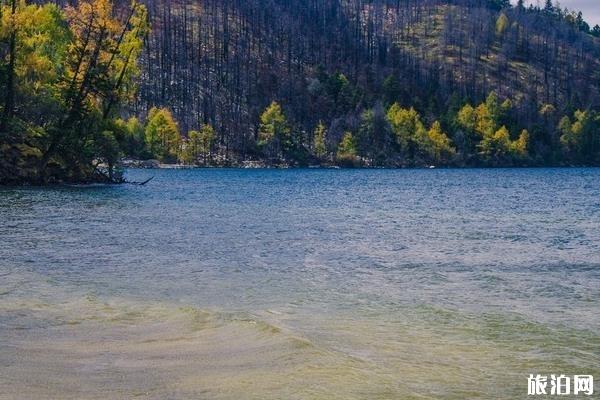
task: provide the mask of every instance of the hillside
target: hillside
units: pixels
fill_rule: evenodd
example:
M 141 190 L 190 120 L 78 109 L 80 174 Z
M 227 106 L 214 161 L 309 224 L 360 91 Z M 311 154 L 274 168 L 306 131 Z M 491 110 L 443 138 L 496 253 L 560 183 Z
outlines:
M 116 169 L 122 156 L 198 165 L 252 165 L 442 166 L 600 165 L 600 27 L 589 28 L 579 13 L 562 9 L 548 0 L 543 9 L 510 5 L 507 0 L 151 0 L 135 1 L 85 0 L 53 3 L 9 1 L 0 6 L 0 183 L 43 183 L 57 181 L 120 181 Z
M 309 136 L 320 119 L 328 126 L 330 145 L 335 147 L 346 130 L 356 130 L 362 112 L 381 101 L 385 107 L 396 101 L 407 107 L 414 106 L 429 123 L 440 118 L 446 130 L 451 130 L 452 112 L 465 102 L 478 103 L 493 90 L 503 99 L 511 99 L 514 126 L 540 132 L 536 136 L 552 135 L 562 115 L 572 115 L 576 109 L 599 108 L 600 41 L 581 29 L 576 14 L 565 14 L 561 9 L 541 10 L 513 7 L 501 9 L 497 2 L 483 1 L 345 0 L 303 1 L 206 0 L 200 1 L 148 1 L 154 34 L 147 43 L 139 107 L 143 111 L 152 106 L 171 107 L 184 132 L 210 122 L 216 129 L 219 143 L 226 149 L 244 153 L 254 151 L 259 115 L 272 100 L 277 100 L 296 128 Z M 540 115 L 540 110 L 549 104 L 555 109 L 551 115 Z M 347 82 L 335 82 L 338 73 L 343 74 Z M 541 153 L 546 143 L 537 143 Z

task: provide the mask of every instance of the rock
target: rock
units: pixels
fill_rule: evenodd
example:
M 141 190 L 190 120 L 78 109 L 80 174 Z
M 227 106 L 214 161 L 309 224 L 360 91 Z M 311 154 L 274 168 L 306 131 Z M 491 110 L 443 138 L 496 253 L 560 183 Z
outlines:
M 159 161 L 154 159 L 149 159 L 151 160 L 146 160 L 140 161 L 139 166 L 141 168 L 153 169 L 160 168 L 160 164 L 161 165 Z

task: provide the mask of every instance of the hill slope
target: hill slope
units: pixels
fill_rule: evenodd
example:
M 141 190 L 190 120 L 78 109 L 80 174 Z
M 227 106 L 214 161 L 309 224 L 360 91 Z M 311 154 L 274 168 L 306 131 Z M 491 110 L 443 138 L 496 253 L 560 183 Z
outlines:
M 10 1 L 0 5 L 0 183 L 24 183 L 122 181 L 118 167 L 123 156 L 205 165 L 237 165 L 247 161 L 272 165 L 425 166 L 437 165 L 472 166 L 600 165 L 600 27 L 589 28 L 579 14 L 562 10 L 548 1 L 545 10 L 511 6 L 507 0 L 152 0 L 135 1 L 80 0 L 67 4 Z
M 171 107 L 184 132 L 207 122 L 215 126 L 222 149 L 246 154 L 254 152 L 260 112 L 273 100 L 280 102 L 295 128 L 309 136 L 320 119 L 330 128 L 329 147 L 336 145 L 346 129 L 356 130 L 363 110 L 382 102 L 385 107 L 395 101 L 405 106 L 414 106 L 429 123 L 440 118 L 445 129 L 450 130 L 457 108 L 467 101 L 477 103 L 494 90 L 502 99 L 509 98 L 513 104 L 512 123 L 520 128 L 544 131 L 536 136 L 553 135 L 560 118 L 579 109 L 597 108 L 599 104 L 600 66 L 600 45 L 598 39 L 580 29 L 575 15 L 566 15 L 559 9 L 549 11 L 512 7 L 501 9 L 494 1 L 458 0 L 449 1 L 431 0 L 233 0 L 173 1 L 147 0 L 154 31 L 147 44 L 138 112 L 143 112 L 154 105 Z M 553 113 L 541 115 L 539 110 L 546 105 Z M 545 144 L 538 143 L 539 151 L 543 153 Z M 555 140 L 547 137 L 541 142 Z

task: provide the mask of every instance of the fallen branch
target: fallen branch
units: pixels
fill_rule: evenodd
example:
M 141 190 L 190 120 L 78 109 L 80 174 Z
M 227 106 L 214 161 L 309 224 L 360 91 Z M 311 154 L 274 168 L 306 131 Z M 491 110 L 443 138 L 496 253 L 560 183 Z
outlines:
M 95 169 L 95 174 L 101 178 L 105 183 L 112 184 L 130 184 L 134 185 L 143 186 L 153 180 L 154 176 L 151 177 L 143 181 L 129 181 L 122 177 L 121 175 L 113 176 L 112 177 L 108 174 L 104 172 L 99 169 Z
M 155 177 L 153 176 L 148 179 L 144 181 L 140 182 L 132 181 L 126 181 L 123 183 L 125 183 L 142 186 L 146 185 L 149 182 Z

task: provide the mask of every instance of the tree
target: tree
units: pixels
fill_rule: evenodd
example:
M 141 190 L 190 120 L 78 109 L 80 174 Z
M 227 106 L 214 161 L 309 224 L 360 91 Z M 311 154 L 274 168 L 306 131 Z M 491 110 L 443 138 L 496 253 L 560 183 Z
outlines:
M 266 148 L 272 155 L 281 156 L 281 151 L 285 152 L 291 148 L 291 130 L 281 107 L 277 102 L 273 101 L 265 110 L 260 117 L 260 124 L 258 132 L 259 136 L 258 145 L 263 148 Z
M 580 10 L 577 14 L 576 21 L 576 25 L 579 30 L 583 32 L 588 33 L 590 30 L 589 24 L 587 24 L 583 18 L 583 15 L 581 11 Z
M 137 71 L 137 61 L 143 38 L 147 32 L 145 8 L 133 2 L 127 18 L 123 20 L 114 16 L 111 3 L 106 0 L 82 1 L 75 7 L 67 7 L 63 10 L 53 4 L 29 5 L 22 1 L 12 1 L 9 7 L 0 6 L 0 65 L 6 73 L 0 122 L 0 129 L 13 145 L 20 146 L 25 143 L 37 150 L 38 157 L 20 161 L 36 172 L 35 180 L 39 182 L 63 178 L 77 180 L 113 178 L 112 162 L 109 162 L 108 176 L 102 174 L 94 160 L 112 160 L 116 153 L 114 147 L 118 128 L 112 119 L 112 113 L 122 101 L 129 99 L 134 89 L 132 81 Z M 8 44 L 5 58 L 3 41 Z
M 467 105 L 463 106 L 457 115 L 457 121 L 460 126 L 470 132 L 474 132 L 477 124 L 477 116 L 474 108 L 469 104 L 465 104 Z
M 492 162 L 493 164 L 497 164 L 504 160 L 510 151 L 510 135 L 508 129 L 504 126 L 503 126 L 494 133 L 485 135 L 478 146 L 480 150 L 480 154 L 483 159 L 488 162 Z
M 456 120 L 459 127 L 463 128 L 466 132 L 466 150 L 471 151 L 478 147 L 480 156 L 487 160 L 497 159 L 508 151 L 505 145 L 504 135 L 509 130 L 504 126 L 501 127 L 501 123 L 507 123 L 507 117 L 513 106 L 512 102 L 508 98 L 501 103 L 496 92 L 492 91 L 487 97 L 485 101 L 480 104 L 474 109 L 471 105 L 467 104 L 458 112 Z
M 390 127 L 385 111 L 381 102 L 377 102 L 373 108 L 365 110 L 361 115 L 361 119 L 358 131 L 355 139 L 361 155 L 370 157 L 376 165 L 384 165 L 390 149 L 390 144 L 392 144 L 393 138 L 391 138 Z
M 510 148 L 511 153 L 518 159 L 524 159 L 528 156 L 529 138 L 529 132 L 525 129 L 520 132 L 519 138 L 511 143 Z
M 447 135 L 443 131 L 441 125 L 438 121 L 435 121 L 428 132 L 429 142 L 430 140 L 429 152 L 434 162 L 441 163 L 448 163 L 456 153 L 456 151 Z
M 573 121 L 567 116 L 563 117 L 559 123 L 558 129 L 561 134 L 560 139 L 566 157 L 574 161 L 594 163 L 599 161 L 600 157 L 600 118 L 596 112 L 576 110 Z
M 517 140 L 511 141 L 509 131 L 504 125 L 492 134 L 486 134 L 478 146 L 480 150 L 480 155 L 483 160 L 494 165 L 501 165 L 515 161 L 522 161 L 526 160 L 528 156 L 529 138 L 529 134 L 527 130 L 522 130 Z
M 136 60 L 142 49 L 143 38 L 148 32 L 146 8 L 134 0 L 127 12 L 125 21 L 121 22 L 113 14 L 113 4 L 108 0 L 81 0 L 76 7 L 67 6 L 66 13 L 74 38 L 69 50 L 69 58 L 67 62 L 67 80 L 65 84 L 65 95 L 70 112 L 67 118 L 74 118 L 94 101 L 99 101 L 101 111 L 104 119 L 108 116 L 117 102 L 127 99 L 132 92 L 131 80 L 138 72 Z
M 9 49 L 8 51 L 9 57 L 8 66 L 6 70 L 6 84 L 3 113 L 0 122 L 0 132 L 4 132 L 10 119 L 12 116 L 14 109 L 15 85 L 15 65 L 17 56 L 16 53 L 16 39 L 18 26 L 16 22 L 17 6 L 17 0 L 11 0 L 10 13 L 7 23 L 3 23 L 2 25 L 7 26 L 8 34 Z
M 485 103 L 482 103 L 478 109 L 478 113 L 480 122 L 479 127 L 479 133 L 482 134 L 489 132 L 498 128 L 498 124 L 501 117 L 503 109 L 499 101 L 499 97 L 495 91 L 491 91 L 486 99 Z M 508 105 L 510 108 L 510 101 Z
M 561 134 L 560 140 L 564 147 L 571 148 L 575 143 L 575 141 L 572 132 L 572 124 L 570 118 L 567 116 L 565 116 L 559 121 L 558 130 Z
M 199 142 L 200 132 L 193 130 L 188 132 L 186 139 L 183 139 L 181 157 L 180 157 L 183 164 L 191 165 L 196 163 L 198 158 L 199 152 Z
M 315 129 L 313 141 L 313 150 L 314 154 L 318 159 L 322 159 L 326 155 L 327 151 L 326 144 L 326 137 L 327 131 L 325 126 L 321 120 Z
M 4 108 L 0 119 L 0 131 L 8 131 L 10 120 L 14 117 L 21 119 L 26 119 L 40 107 L 50 107 L 54 109 L 60 107 L 56 103 L 58 99 L 57 83 L 61 78 L 65 56 L 71 35 L 59 8 L 53 4 L 37 5 L 26 5 L 23 1 L 11 2 L 10 8 L 3 6 L 4 11 L 0 13 L 0 49 L 3 41 L 8 42 L 8 60 L 3 69 L 6 73 L 5 81 L 4 96 Z M 23 99 L 27 99 L 29 104 L 25 114 L 15 115 L 14 105 L 17 94 Z M 52 122 L 54 115 L 48 112 L 46 118 L 46 125 Z M 2 66 L 2 52 L 0 51 L 0 67 Z
M 205 165 L 207 163 L 207 159 L 211 153 L 215 138 L 215 133 L 213 127 L 209 124 L 204 124 L 199 132 L 197 145 L 198 147 L 199 153 L 203 156 Z
M 94 153 L 101 154 L 102 156 L 102 161 L 106 162 L 108 167 L 107 169 L 108 177 L 111 181 L 115 179 L 115 174 L 114 167 L 118 160 L 121 154 L 121 147 L 116 139 L 113 131 L 107 130 L 96 132 L 95 131 L 92 143 L 95 149 Z
M 100 127 L 108 123 L 108 118 L 121 102 L 130 98 L 135 88 L 132 81 L 138 72 L 137 59 L 141 51 L 143 40 L 148 30 L 145 6 L 133 1 L 123 21 L 114 16 L 112 3 L 108 0 L 81 0 L 76 7 L 67 6 L 65 13 L 72 37 L 63 66 L 64 74 L 59 81 L 60 96 L 64 111 L 54 127 L 48 130 L 48 142 L 40 164 L 40 169 L 43 174 L 51 158 L 66 148 L 72 148 L 86 141 L 85 132 L 93 133 Z M 87 163 L 84 159 L 77 163 Z M 93 158 L 94 154 L 86 153 Z
M 149 112 L 148 118 L 145 130 L 145 136 L 150 152 L 156 157 L 164 161 L 172 161 L 177 159 L 181 139 L 178 126 L 169 110 L 162 108 L 152 108 Z
M 184 144 L 184 148 L 182 154 L 183 161 L 187 164 L 193 164 L 197 162 L 199 157 L 203 156 L 203 163 L 206 164 L 214 142 L 215 133 L 211 125 L 205 123 L 199 132 L 194 130 L 188 132 L 187 139 Z
M 398 79 L 394 74 L 390 74 L 384 81 L 382 87 L 384 101 L 386 105 L 392 104 L 398 100 L 400 96 L 401 92 L 401 85 Z
M 345 112 L 351 109 L 355 105 L 357 94 L 355 89 L 344 73 L 336 73 L 329 78 L 327 84 L 327 90 L 329 94 L 333 99 L 336 107 L 336 112 Z
M 357 147 L 353 136 L 351 132 L 345 132 L 344 136 L 339 144 L 338 149 L 336 154 L 336 158 L 339 163 L 349 166 L 354 166 L 358 164 L 359 160 L 358 156 Z
M 352 131 L 358 154 L 380 165 L 425 163 L 432 159 L 431 122 L 438 120 L 459 151 L 454 161 L 468 164 L 480 161 L 478 143 L 506 127 L 514 141 L 524 128 L 532 135 L 527 152 L 540 162 L 593 163 L 597 140 L 595 132 L 600 86 L 597 56 L 600 42 L 586 33 L 589 29 L 578 12 L 564 12 L 554 0 L 551 16 L 538 6 L 525 11 L 523 1 L 512 11 L 507 0 L 451 1 L 451 7 L 439 7 L 441 2 L 338 0 L 276 2 L 277 7 L 266 7 L 260 0 L 232 1 L 205 0 L 199 8 L 188 2 L 144 2 L 154 9 L 150 16 L 139 2 L 94 0 L 46 2 L 4 1 L 0 9 L 0 180 L 15 175 L 15 170 L 35 170 L 38 182 L 95 177 L 97 161 L 111 159 L 115 154 L 104 132 L 111 132 L 124 154 L 142 157 L 146 151 L 140 141 L 140 120 L 134 130 L 126 127 L 129 116 L 143 117 L 151 106 L 168 106 L 181 129 L 201 133 L 202 123 L 218 124 L 218 143 L 225 156 L 240 159 L 258 154 L 266 158 L 284 157 L 291 163 L 309 162 L 308 152 L 320 153 L 311 133 L 319 121 L 329 128 L 324 141 L 338 140 L 346 129 Z M 264 98 L 285 100 L 284 129 L 273 129 L 275 124 L 258 122 L 265 109 Z M 576 124 L 575 109 L 590 113 L 578 134 L 570 130 L 562 145 L 557 127 L 559 116 L 568 115 Z M 396 102 L 406 108 L 388 121 L 388 113 Z M 556 109 L 552 114 L 535 112 L 548 103 Z M 136 63 L 144 45 L 144 64 Z M 502 160 L 511 163 L 512 151 Z M 439 34 L 428 35 L 428 25 Z
M 129 119 L 125 120 L 119 118 L 114 121 L 114 135 L 124 153 L 129 156 L 144 158 L 144 157 L 151 156 L 146 148 L 145 133 L 145 126 L 135 117 L 130 117 Z
M 501 37 L 509 26 L 509 20 L 505 13 L 501 13 L 496 22 L 496 34 Z
M 427 137 L 427 131 L 421 121 L 419 113 L 413 108 L 407 109 L 401 108 L 397 102 L 388 110 L 387 117 L 392 130 L 395 135 L 397 142 L 400 146 L 402 151 L 408 158 L 412 163 L 418 151 L 423 148 Z

